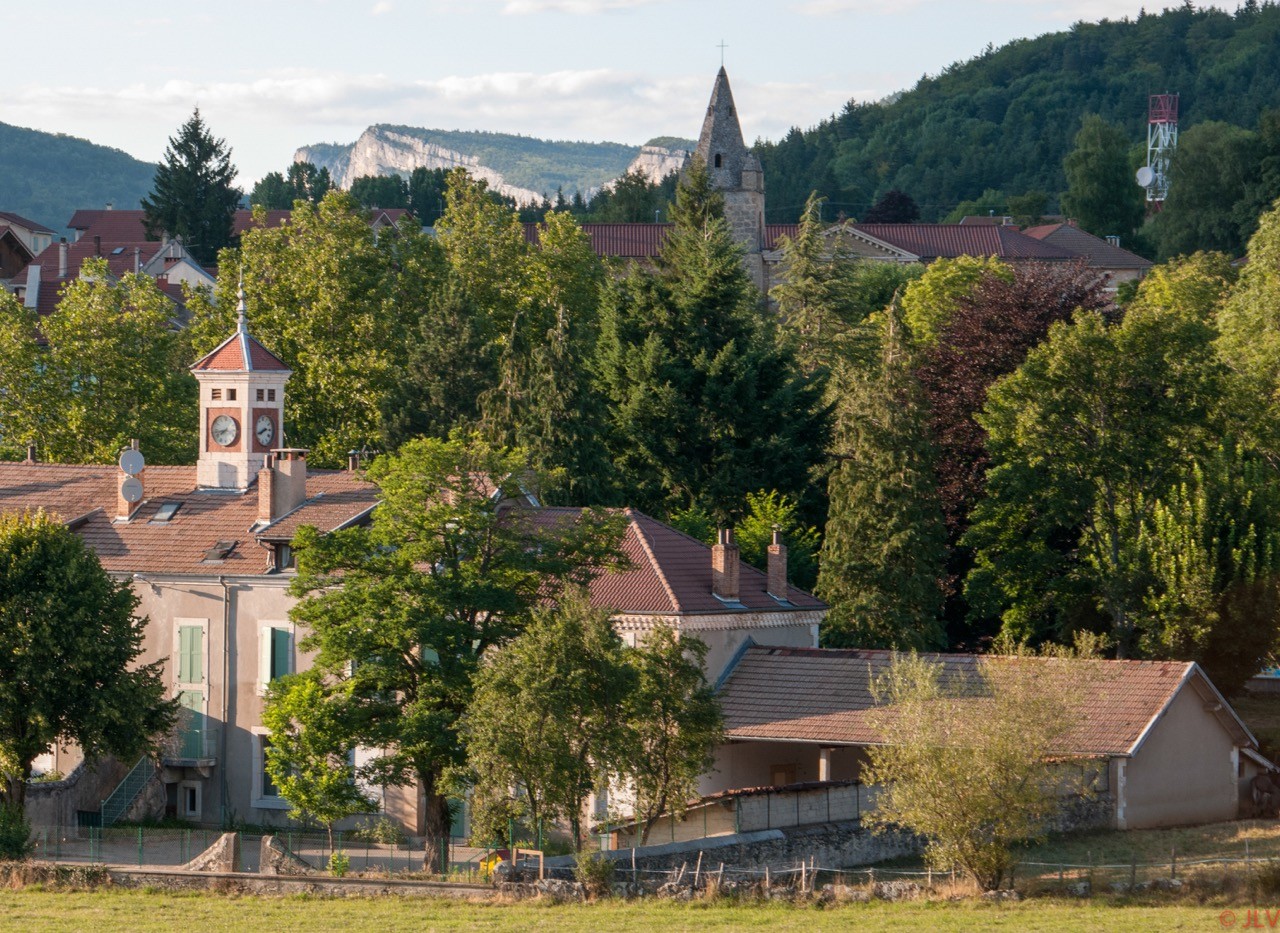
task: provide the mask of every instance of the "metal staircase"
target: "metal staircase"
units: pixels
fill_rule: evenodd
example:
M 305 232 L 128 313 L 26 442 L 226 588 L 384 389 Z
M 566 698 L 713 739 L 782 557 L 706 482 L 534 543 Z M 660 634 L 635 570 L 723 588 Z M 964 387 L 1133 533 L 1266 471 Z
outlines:
M 103 801 L 101 808 L 101 825 L 105 828 L 114 825 L 125 813 L 140 794 L 155 773 L 155 766 L 149 757 L 143 756 L 128 773 L 107 799 Z

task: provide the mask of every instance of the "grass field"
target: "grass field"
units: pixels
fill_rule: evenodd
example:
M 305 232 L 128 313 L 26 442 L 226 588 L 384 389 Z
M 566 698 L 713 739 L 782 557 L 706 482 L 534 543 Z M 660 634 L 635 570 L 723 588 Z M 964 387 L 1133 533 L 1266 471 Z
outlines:
M 1176 906 L 1035 900 L 1015 904 L 957 903 L 875 903 L 832 907 L 651 902 L 556 906 L 539 904 L 482 905 L 413 898 L 346 899 L 233 897 L 208 894 L 177 895 L 117 890 L 82 893 L 61 893 L 29 889 L 0 892 L 0 930 L 82 931 L 269 930 L 278 933 L 295 930 L 378 931 L 553 930 L 559 933 L 578 931 L 731 931 L 742 930 L 801 931 L 926 929 L 932 931 L 1007 930 L 1056 932 L 1113 930 L 1142 931 L 1222 930 L 1222 906 Z M 1246 928 L 1246 906 L 1234 909 L 1237 928 Z

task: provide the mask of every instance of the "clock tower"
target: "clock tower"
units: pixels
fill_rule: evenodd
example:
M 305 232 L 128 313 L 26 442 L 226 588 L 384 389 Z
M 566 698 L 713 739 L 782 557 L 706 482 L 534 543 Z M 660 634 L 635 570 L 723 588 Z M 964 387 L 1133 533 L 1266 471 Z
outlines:
M 199 383 L 200 401 L 200 445 L 197 469 L 197 485 L 203 489 L 244 491 L 256 477 L 271 449 L 283 447 L 282 429 L 285 386 L 291 374 L 288 366 L 248 334 L 243 287 L 238 292 L 238 322 L 236 332 L 190 368 Z

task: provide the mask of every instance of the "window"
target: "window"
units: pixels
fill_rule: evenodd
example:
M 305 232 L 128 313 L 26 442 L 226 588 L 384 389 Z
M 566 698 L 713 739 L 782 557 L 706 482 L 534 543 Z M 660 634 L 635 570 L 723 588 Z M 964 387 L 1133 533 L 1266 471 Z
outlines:
M 256 390 L 256 400 L 260 402 L 265 400 L 265 390 L 261 388 Z
M 235 401 L 237 398 L 237 390 L 234 388 L 228 388 L 226 397 L 228 401 Z
M 278 570 L 294 569 L 296 564 L 295 555 L 290 545 L 286 544 L 279 544 L 276 549 L 276 564 Z
M 203 647 L 204 633 L 202 625 L 180 624 L 178 630 L 178 683 L 189 684 L 204 683 L 203 657 Z
M 189 819 L 199 819 L 202 815 L 202 791 L 201 784 L 194 782 L 185 782 L 179 785 L 179 809 L 181 817 Z
M 269 684 L 273 681 L 293 672 L 293 641 L 294 633 L 291 625 L 284 624 L 264 624 L 259 633 L 259 660 L 258 689 L 259 695 L 264 695 Z
M 722 168 L 722 156 L 720 153 L 716 153 L 714 159 L 714 168 Z
M 266 754 L 271 745 L 268 731 L 261 727 L 254 727 L 252 731 L 253 751 L 253 764 L 250 805 L 256 808 L 282 810 L 290 808 L 288 802 L 280 796 L 279 788 L 274 784 L 266 771 Z
M 165 523 L 169 522 L 180 508 L 182 504 L 181 502 L 162 502 L 158 508 L 150 523 Z
M 212 388 L 211 391 L 211 400 L 218 401 L 222 399 L 222 388 Z
M 276 389 L 267 389 L 267 400 L 273 403 L 276 399 Z

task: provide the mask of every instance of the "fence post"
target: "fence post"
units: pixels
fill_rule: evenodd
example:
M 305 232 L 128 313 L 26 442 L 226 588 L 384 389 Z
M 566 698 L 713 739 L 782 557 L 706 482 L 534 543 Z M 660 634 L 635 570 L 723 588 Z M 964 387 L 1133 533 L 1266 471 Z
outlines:
M 143 829 L 140 825 L 137 829 L 137 841 L 138 863 L 140 868 L 143 864 L 143 849 L 144 845 L 143 836 Z
M 1176 845 L 1171 848 L 1171 880 L 1176 880 Z
M 1131 866 L 1129 888 L 1130 892 L 1133 892 L 1136 887 L 1136 855 L 1131 855 Z
M 1247 874 L 1251 873 L 1251 863 L 1249 841 L 1247 836 L 1244 841 L 1245 849 L 1245 856 L 1246 870 Z

